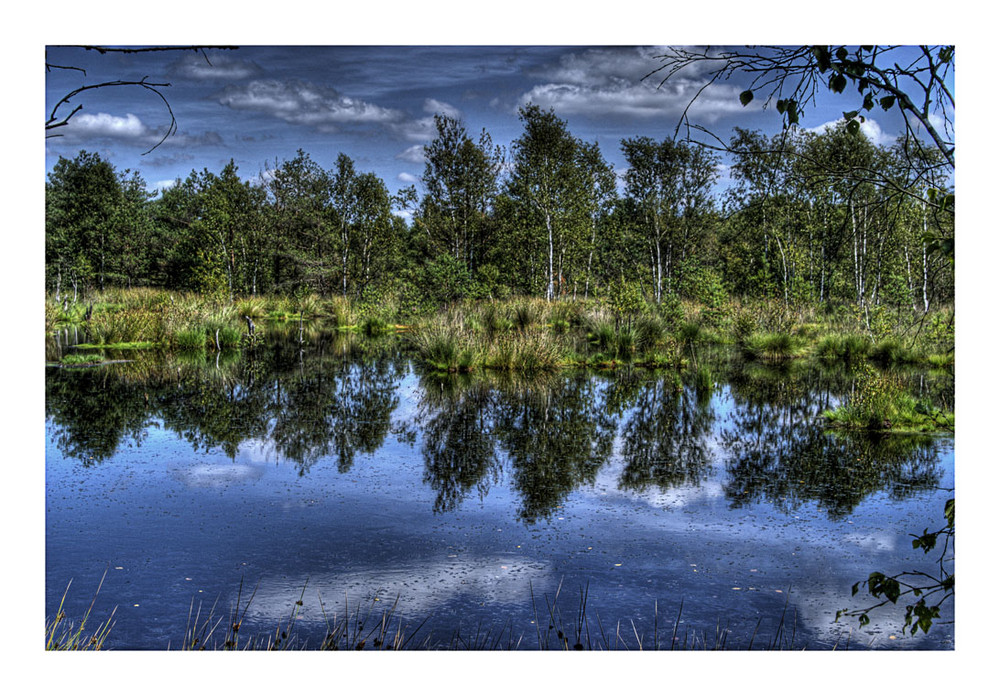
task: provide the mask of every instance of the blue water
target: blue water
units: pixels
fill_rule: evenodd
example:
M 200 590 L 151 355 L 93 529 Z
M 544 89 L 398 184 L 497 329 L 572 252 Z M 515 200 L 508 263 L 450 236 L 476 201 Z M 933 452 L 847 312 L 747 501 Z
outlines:
M 855 619 L 833 620 L 838 609 L 863 607 L 863 596 L 851 598 L 851 586 L 871 573 L 934 568 L 935 555 L 912 550 L 910 534 L 942 526 L 945 501 L 954 496 L 954 449 L 950 438 L 935 438 L 917 448 L 917 465 L 903 459 L 883 483 L 853 497 L 832 489 L 824 468 L 850 466 L 857 449 L 819 431 L 797 409 L 754 405 L 724 383 L 698 406 L 691 386 L 682 395 L 688 409 L 665 425 L 685 446 L 657 450 L 652 463 L 686 462 L 680 477 L 634 476 L 636 449 L 647 435 L 633 424 L 648 406 L 641 396 L 607 409 L 616 376 L 591 377 L 584 388 L 596 412 L 590 449 L 557 439 L 562 425 L 529 433 L 529 442 L 556 454 L 548 458 L 512 449 L 519 428 L 560 417 L 560 392 L 536 388 L 506 393 L 492 387 L 454 437 L 490 431 L 483 470 L 460 485 L 447 485 L 448 475 L 429 463 L 428 423 L 461 410 L 461 400 L 428 406 L 428 390 L 438 387 L 405 365 L 388 384 L 393 398 L 378 446 L 357 446 L 349 465 L 335 447 L 298 461 L 289 458 L 288 434 L 275 426 L 286 414 L 262 408 L 258 436 L 240 439 L 235 449 L 171 423 L 154 407 L 91 461 L 80 427 L 55 414 L 58 396 L 49 395 L 46 455 L 46 613 L 52 617 L 71 579 L 65 610 L 70 618 L 82 616 L 106 573 L 93 613 L 98 620 L 115 611 L 108 649 L 180 649 L 193 615 L 228 617 L 240 593 L 249 603 L 242 633 L 271 634 L 288 620 L 301 596 L 295 636 L 315 648 L 333 617 L 396 605 L 392 620 L 417 633 L 413 645 L 438 645 L 487 633 L 529 650 L 547 640 L 548 625 L 573 629 L 586 592 L 586 646 L 687 645 L 697 635 L 710 644 L 721 629 L 731 647 L 764 646 L 780 633 L 783 647 L 832 648 L 952 649 L 954 626 L 940 622 L 926 636 L 902 631 L 902 607 L 877 612 L 862 630 Z M 760 440 L 774 428 L 813 433 L 820 445 L 784 451 L 783 439 Z M 256 386 L 217 384 L 205 376 L 207 390 L 230 390 L 225 398 L 235 404 Z M 573 458 L 580 475 L 538 473 L 554 463 Z M 812 456 L 824 459 L 801 474 L 790 459 Z M 743 428 L 763 413 L 771 424 L 754 433 Z M 47 380 L 76 379 L 66 371 L 50 370 Z M 643 384 L 673 383 L 650 374 Z M 758 470 L 748 464 L 760 456 L 767 462 Z

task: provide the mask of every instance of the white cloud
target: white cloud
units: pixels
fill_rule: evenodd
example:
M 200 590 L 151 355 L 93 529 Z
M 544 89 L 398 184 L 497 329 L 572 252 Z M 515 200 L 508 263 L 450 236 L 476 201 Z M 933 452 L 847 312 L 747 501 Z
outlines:
M 659 77 L 644 78 L 661 63 L 656 58 L 663 50 L 653 47 L 633 47 L 629 48 L 591 49 L 561 57 L 558 63 L 539 74 L 546 80 L 521 95 L 519 104 L 534 103 L 562 114 L 601 116 L 615 115 L 636 118 L 679 116 L 707 81 L 701 72 L 688 71 L 679 73 L 661 88 Z M 711 85 L 701 92 L 689 113 L 711 122 L 725 114 L 739 111 L 742 107 L 738 99 L 739 87 L 727 85 Z
M 874 119 L 870 118 L 866 118 L 864 122 L 860 124 L 860 129 L 870 142 L 877 146 L 890 146 L 894 141 L 896 137 L 885 133 Z M 844 119 L 838 119 L 821 124 L 816 127 L 804 130 L 821 135 L 829 129 L 832 129 L 844 123 Z
M 391 130 L 404 139 L 417 142 L 429 142 L 437 136 L 437 131 L 434 121 L 432 117 L 422 118 L 422 119 L 406 121 L 389 125 Z
M 414 184 L 419 183 L 420 179 L 417 177 L 407 172 L 402 172 L 397 175 L 397 179 L 407 184 Z
M 208 60 L 202 55 L 189 54 L 170 65 L 169 70 L 172 75 L 194 80 L 238 80 L 247 79 L 261 73 L 261 68 L 253 61 L 239 60 L 223 55 L 211 55 Z
M 121 117 L 105 113 L 90 114 L 82 113 L 73 118 L 66 130 L 78 137 L 107 137 L 123 139 L 140 139 L 149 135 L 150 131 L 137 116 L 131 114 Z
M 167 131 L 167 126 L 149 127 L 133 114 L 129 113 L 124 116 L 117 116 L 101 112 L 95 114 L 81 113 L 73 117 L 65 128 L 60 129 L 61 141 L 73 145 L 98 141 L 114 141 L 127 145 L 145 148 L 150 148 L 160 143 Z M 178 133 L 173 134 L 162 143 L 162 148 L 186 148 L 222 145 L 223 140 L 217 132 L 209 131 L 200 134 Z
M 409 147 L 405 150 L 397 154 L 394 158 L 408 162 L 420 164 L 425 162 L 426 159 L 423 145 L 414 145 Z
M 432 98 L 427 98 L 424 103 L 424 112 L 432 114 L 439 114 L 453 118 L 458 119 L 462 117 L 461 111 L 457 108 L 449 104 Z
M 398 110 L 382 107 L 344 95 L 333 89 L 298 81 L 256 80 L 246 85 L 227 87 L 218 97 L 220 104 L 236 109 L 264 113 L 290 123 L 312 126 L 322 130 L 336 130 L 337 126 L 353 124 L 394 124 L 404 120 L 404 114 Z

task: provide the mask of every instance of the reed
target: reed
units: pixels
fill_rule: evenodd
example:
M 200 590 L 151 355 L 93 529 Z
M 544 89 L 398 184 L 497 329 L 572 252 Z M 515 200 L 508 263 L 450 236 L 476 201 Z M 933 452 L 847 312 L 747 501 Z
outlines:
M 545 334 L 535 332 L 500 337 L 482 350 L 484 367 L 496 370 L 527 372 L 546 371 L 558 369 L 565 359 L 561 353 Z
M 328 607 L 321 596 L 317 598 L 324 621 L 322 638 L 315 642 L 301 635 L 298 628 L 307 588 L 304 583 L 298 596 L 289 597 L 288 616 L 263 632 L 255 632 L 248 619 L 260 585 L 247 592 L 241 579 L 235 599 L 228 612 L 221 612 L 218 597 L 208 608 L 192 599 L 180 651 L 276 651 L 287 650 L 352 651 L 458 650 L 491 651 L 533 649 L 540 651 L 649 651 L 758 649 L 775 650 L 801 649 L 796 644 L 797 616 L 789 614 L 788 597 L 767 641 L 759 638 L 763 619 L 757 621 L 752 632 L 743 635 L 741 644 L 733 646 L 729 622 L 716 621 L 715 627 L 698 629 L 684 619 L 684 601 L 680 601 L 672 621 L 661 621 L 660 602 L 654 601 L 651 619 L 644 625 L 631 620 L 606 624 L 599 614 L 592 612 L 590 584 L 580 587 L 575 599 L 564 600 L 561 580 L 552 595 L 538 595 L 529 581 L 533 642 L 527 632 L 518 632 L 512 619 L 488 626 L 478 623 L 471 629 L 459 625 L 440 638 L 426 628 L 429 617 L 415 622 L 405 621 L 399 613 L 399 596 L 389 603 L 376 596 L 367 602 L 351 601 L 345 593 L 342 609 Z M 97 592 L 80 625 L 67 624 L 63 608 L 65 593 L 55 619 L 46 622 L 46 650 L 102 650 L 113 626 L 114 613 L 91 632 L 86 631 Z
M 904 390 L 899 379 L 891 374 L 880 372 L 867 363 L 860 370 L 855 390 L 847 402 L 823 414 L 831 425 L 860 430 L 909 432 L 954 431 L 954 414 L 942 411 L 926 401 L 916 399 Z
M 743 354 L 750 359 L 773 361 L 785 360 L 798 356 L 800 348 L 800 342 L 794 337 L 787 333 L 768 333 L 758 332 L 750 335 L 740 345 Z
M 88 626 L 96 600 L 107 574 L 106 570 L 100 581 L 89 606 L 77 625 L 68 619 L 63 609 L 72 581 L 68 583 L 60 601 L 55 617 L 46 621 L 45 628 L 46 641 L 45 646 L 46 651 L 64 651 L 101 650 L 114 624 L 114 609 L 105 621 L 99 623 L 93 631 L 88 632 Z

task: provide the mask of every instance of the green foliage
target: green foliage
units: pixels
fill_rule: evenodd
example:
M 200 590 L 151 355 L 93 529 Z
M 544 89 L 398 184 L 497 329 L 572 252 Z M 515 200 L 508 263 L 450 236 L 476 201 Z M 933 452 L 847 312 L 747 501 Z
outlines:
M 863 586 L 872 598 L 882 601 L 866 608 L 851 610 L 847 609 L 837 610 L 836 621 L 843 616 L 857 617 L 861 627 L 870 624 L 870 614 L 877 609 L 891 603 L 895 605 L 901 597 L 909 597 L 915 600 L 905 606 L 903 629 L 914 635 L 919 631 L 926 633 L 930 631 L 935 620 L 940 619 L 942 606 L 953 601 L 955 590 L 955 579 L 952 550 L 955 531 L 955 499 L 948 499 L 944 508 L 945 526 L 935 531 L 924 530 L 922 534 L 913 535 L 912 547 L 928 553 L 939 548 L 941 552 L 938 562 L 938 572 L 936 576 L 927 573 L 905 572 L 890 575 L 877 571 L 871 573 L 867 580 L 855 583 L 852 587 L 852 596 L 856 596 Z
M 194 328 L 180 331 L 174 336 L 173 344 L 180 350 L 204 350 L 208 340 L 208 337 L 204 329 Z
M 758 360 L 786 360 L 796 356 L 801 348 L 799 341 L 793 336 L 787 333 L 757 333 L 749 334 L 740 346 L 747 357 Z
M 60 363 L 67 365 L 75 365 L 101 363 L 103 359 L 100 354 L 89 353 L 71 353 L 65 355 L 60 359 Z
M 637 283 L 624 281 L 620 278 L 609 285 L 607 291 L 607 300 L 618 322 L 622 322 L 630 326 L 635 316 L 639 314 L 646 306 Z
M 470 296 L 473 290 L 473 281 L 466 266 L 454 258 L 451 254 L 443 253 L 427 263 L 424 267 L 420 281 L 427 298 L 436 305 L 441 305 L 457 301 Z
M 924 401 L 917 401 L 903 389 L 897 376 L 885 372 L 881 372 L 866 362 L 859 369 L 855 390 L 847 402 L 832 411 L 828 411 L 823 414 L 832 424 L 844 427 L 876 431 L 933 431 L 954 429 L 954 414 L 946 413 Z

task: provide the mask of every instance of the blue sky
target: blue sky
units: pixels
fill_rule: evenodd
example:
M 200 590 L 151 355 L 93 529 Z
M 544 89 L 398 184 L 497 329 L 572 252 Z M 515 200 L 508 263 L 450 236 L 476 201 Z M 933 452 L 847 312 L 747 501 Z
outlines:
M 606 158 L 620 168 L 624 165 L 619 149 L 622 138 L 644 135 L 660 140 L 673 134 L 683 110 L 706 79 L 704 74 L 690 70 L 661 88 L 657 77 L 642 79 L 661 64 L 663 49 L 653 46 L 253 46 L 229 50 L 105 55 L 76 48 L 48 47 L 47 62 L 87 70 L 53 70 L 46 74 L 47 113 L 64 94 L 81 85 L 111 80 L 140 80 L 171 85 L 162 89 L 177 120 L 177 133 L 145 156 L 166 130 L 170 116 L 159 96 L 136 87 L 116 87 L 87 92 L 69 106 L 84 105 L 58 137 L 46 139 L 46 172 L 61 156 L 71 158 L 82 149 L 99 152 L 121 169 L 139 170 L 150 188 L 160 188 L 203 167 L 217 173 L 232 157 L 243 178 L 254 178 L 303 148 L 321 166 L 331 169 L 340 151 L 353 158 L 360 171 L 374 171 L 393 190 L 418 182 L 423 171 L 422 148 L 434 138 L 433 114 L 460 116 L 473 136 L 485 127 L 497 144 L 507 146 L 521 134 L 517 109 L 529 101 L 554 110 L 580 139 L 598 142 Z M 772 108 L 764 112 L 759 101 L 742 108 L 737 95 L 746 87 L 736 78 L 703 91 L 688 117 L 727 139 L 734 125 L 774 132 L 780 128 L 780 117 Z M 802 127 L 815 128 L 837 119 L 844 110 L 857 108 L 856 95 L 836 99 L 821 98 L 802 121 Z M 888 144 L 900 130 L 899 117 L 879 111 L 864 126 L 874 141 Z

